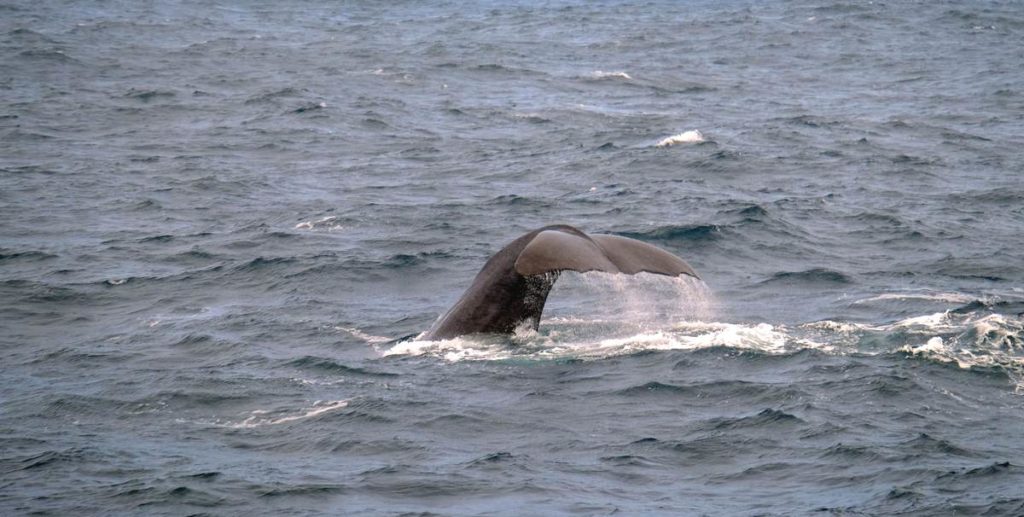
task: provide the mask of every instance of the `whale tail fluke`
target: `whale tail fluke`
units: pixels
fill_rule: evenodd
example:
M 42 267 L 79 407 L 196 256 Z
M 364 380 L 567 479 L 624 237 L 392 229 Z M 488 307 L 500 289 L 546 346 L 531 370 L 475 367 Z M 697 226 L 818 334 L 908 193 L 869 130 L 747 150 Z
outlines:
M 587 272 L 592 271 L 627 274 L 648 273 L 672 276 L 687 275 L 700 278 L 686 262 L 669 252 L 638 240 L 612 235 L 589 235 L 571 226 L 557 225 L 538 229 L 521 236 L 491 257 L 458 302 L 423 335 L 425 339 L 448 339 L 469 333 L 510 333 L 525 321 L 536 330 L 548 293 L 561 271 Z

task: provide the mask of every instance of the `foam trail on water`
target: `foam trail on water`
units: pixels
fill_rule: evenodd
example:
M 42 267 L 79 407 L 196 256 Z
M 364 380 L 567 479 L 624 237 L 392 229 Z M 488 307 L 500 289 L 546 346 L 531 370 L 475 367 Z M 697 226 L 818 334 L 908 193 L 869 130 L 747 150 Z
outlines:
M 538 332 L 527 327 L 510 336 L 476 335 L 441 341 L 410 340 L 381 351 L 384 356 L 415 355 L 438 357 L 448 361 L 579 358 L 591 360 L 655 350 L 694 350 L 722 347 L 773 355 L 809 350 L 830 354 L 854 354 L 873 355 L 903 353 L 926 360 L 954 364 L 964 369 L 995 368 L 1003 370 L 1024 390 L 1024 318 L 978 311 L 964 313 L 950 310 L 913 316 L 882 325 L 828 320 L 789 325 L 760 322 L 717 322 L 718 302 L 704 283 L 696 278 L 646 274 L 624 275 L 595 272 L 583 273 L 565 272 L 553 288 Z M 912 298 L 959 303 L 974 299 L 964 293 L 887 293 L 866 299 L 864 303 Z
M 391 341 L 391 338 L 383 336 L 377 336 L 369 334 L 355 327 L 350 327 L 336 326 L 335 329 L 343 331 L 358 339 L 370 344 L 379 344 Z
M 909 292 L 907 293 L 886 293 L 853 302 L 855 304 L 865 304 L 880 301 L 887 301 L 894 300 L 898 301 L 913 300 L 922 300 L 942 302 L 961 303 L 966 303 L 974 300 L 976 297 L 960 293 L 924 292 L 917 293 Z
M 474 336 L 472 337 L 457 337 L 452 339 L 433 341 L 415 339 L 401 342 L 382 352 L 382 356 L 400 356 L 404 355 L 417 356 L 430 356 L 439 357 L 450 362 L 457 362 L 465 360 L 495 360 L 508 359 L 514 355 L 515 350 L 510 348 L 507 344 L 491 337 Z
M 239 423 L 230 423 L 214 422 L 215 426 L 239 429 L 248 429 L 266 426 L 278 425 L 310 418 L 332 411 L 348 407 L 349 400 L 336 400 L 334 401 L 315 401 L 311 407 L 303 408 L 300 413 L 282 416 L 276 416 L 282 411 L 256 410 L 252 411 L 249 416 Z
M 735 348 L 769 354 L 784 353 L 806 344 L 792 340 L 784 328 L 763 323 L 752 325 L 724 323 L 681 322 L 660 328 L 643 328 L 639 326 L 599 320 L 583 320 L 572 318 L 557 318 L 544 321 L 540 332 L 530 330 L 518 332 L 510 338 L 478 335 L 437 341 L 414 340 L 402 342 L 383 352 L 384 357 L 405 355 L 438 357 L 450 362 L 507 360 L 519 358 L 541 360 L 569 358 L 594 360 L 655 350 L 696 350 L 715 347 Z
M 521 359 L 546 360 L 565 358 L 595 360 L 647 351 L 696 350 L 720 347 L 771 355 L 788 354 L 806 350 L 839 355 L 880 355 L 901 353 L 925 360 L 955 365 L 964 369 L 995 369 L 1003 371 L 1020 390 L 1024 390 L 1024 319 L 1000 314 L 940 312 L 911 317 L 883 325 L 875 325 L 827 320 L 794 325 L 722 322 L 693 319 L 694 310 L 679 312 L 674 320 L 648 298 L 630 295 L 628 289 L 621 298 L 607 294 L 594 300 L 578 299 L 559 310 L 565 313 L 546 318 L 541 322 L 540 330 L 524 329 L 511 336 L 487 335 L 466 336 L 444 341 L 405 341 L 383 351 L 383 355 L 418 355 L 436 357 L 452 362 Z M 568 288 L 575 291 L 602 281 L 591 278 Z M 693 305 L 699 312 L 715 305 L 698 299 Z

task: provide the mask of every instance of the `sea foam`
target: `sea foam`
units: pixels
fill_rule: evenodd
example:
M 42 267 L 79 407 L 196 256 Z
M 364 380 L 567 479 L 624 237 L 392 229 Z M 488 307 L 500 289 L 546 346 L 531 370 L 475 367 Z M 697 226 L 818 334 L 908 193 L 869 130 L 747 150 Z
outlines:
M 309 407 L 301 408 L 298 413 L 290 414 L 280 411 L 254 410 L 243 421 L 235 423 L 217 423 L 218 426 L 239 429 L 247 429 L 289 423 L 314 417 L 332 411 L 344 408 L 349 404 L 349 400 L 336 400 L 332 401 L 316 401 Z

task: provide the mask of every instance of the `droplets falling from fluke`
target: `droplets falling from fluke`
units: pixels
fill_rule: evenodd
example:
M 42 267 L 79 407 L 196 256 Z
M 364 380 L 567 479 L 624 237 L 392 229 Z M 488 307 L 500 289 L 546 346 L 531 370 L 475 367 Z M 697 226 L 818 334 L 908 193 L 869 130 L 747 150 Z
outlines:
M 543 318 L 562 317 L 576 317 L 616 323 L 627 323 L 639 328 L 664 328 L 681 321 L 711 321 L 715 319 L 717 306 L 714 296 L 703 281 L 689 276 L 672 277 L 643 273 L 635 275 L 610 274 L 597 272 L 581 273 L 568 272 L 563 274 L 549 296 Z

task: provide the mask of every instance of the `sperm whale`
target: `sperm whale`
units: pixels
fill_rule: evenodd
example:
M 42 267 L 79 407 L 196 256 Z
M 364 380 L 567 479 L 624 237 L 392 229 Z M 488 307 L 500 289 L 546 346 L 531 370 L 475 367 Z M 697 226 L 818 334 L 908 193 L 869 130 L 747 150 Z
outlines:
M 552 225 L 533 230 L 514 240 L 491 257 L 485 264 L 465 293 L 420 339 L 441 340 L 474 333 L 511 333 L 525 322 L 537 329 L 549 292 L 562 271 L 586 272 L 591 271 L 626 274 L 649 273 L 670 276 L 686 275 L 699 278 L 692 268 L 680 258 L 660 248 L 631 238 L 602 234 L 589 235 L 569 225 Z

